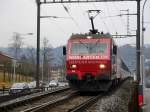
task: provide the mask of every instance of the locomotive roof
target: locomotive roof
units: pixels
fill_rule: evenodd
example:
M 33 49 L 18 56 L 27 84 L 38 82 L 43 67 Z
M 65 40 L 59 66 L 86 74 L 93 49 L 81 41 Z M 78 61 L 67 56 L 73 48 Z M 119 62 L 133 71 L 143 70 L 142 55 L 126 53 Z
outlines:
M 73 35 L 69 38 L 72 39 L 79 39 L 80 38 L 85 39 L 89 36 L 91 36 L 91 38 L 105 38 L 103 37 L 108 38 L 112 38 L 112 37 L 109 33 L 103 34 L 104 33 L 99 33 L 97 34 L 71 34 Z

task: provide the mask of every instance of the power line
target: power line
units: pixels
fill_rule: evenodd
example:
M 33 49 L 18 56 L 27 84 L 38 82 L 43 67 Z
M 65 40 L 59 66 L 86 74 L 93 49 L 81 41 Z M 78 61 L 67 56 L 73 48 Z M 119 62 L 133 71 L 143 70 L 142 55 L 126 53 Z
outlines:
M 111 22 L 113 27 L 116 33 L 117 31 L 116 27 L 112 19 L 111 18 L 109 19 L 113 22 Z M 109 7 L 108 6 L 106 2 L 105 4 L 107 11 L 108 15 L 110 15 Z
M 60 26 L 59 25 L 59 24 L 55 22 L 54 24 L 58 27 L 57 28 L 65 34 L 66 34 L 65 30 Z
M 66 17 L 54 16 L 40 16 L 40 18 L 49 18 L 49 19 L 51 18 L 56 19 L 60 19 L 58 18 L 63 19 L 72 19 L 70 17 Z M 65 34 L 66 34 L 64 29 L 61 27 L 55 22 L 56 23 L 53 22 L 52 24 L 56 24 L 54 25 L 58 27 L 57 28 Z M 42 12 L 46 14 L 45 15 L 47 14 L 44 12 Z
M 113 38 L 123 38 L 132 37 L 136 37 L 136 35 L 121 35 L 115 34 L 117 35 L 112 35 Z
M 123 26 L 125 26 L 125 22 L 121 17 L 123 16 L 120 16 L 120 20 Z M 119 11 L 119 10 L 115 3 L 113 1 L 113 7 L 114 5 L 115 9 Z
M 117 35 L 117 38 L 119 36 L 119 38 L 124 38 L 129 36 L 130 38 L 131 36 L 129 30 L 129 18 L 128 16 L 127 25 L 127 35 L 121 35 Z M 129 15 L 127 16 L 132 15 L 138 15 L 136 14 L 132 14 L 126 13 L 128 14 L 121 14 L 112 16 L 108 16 L 103 18 L 102 19 L 106 18 L 119 16 L 122 17 L 124 15 Z M 93 5 L 94 5 L 94 4 L 93 3 Z M 117 9 L 117 8 L 116 7 L 116 9 Z M 108 10 L 108 12 L 109 12 L 109 11 Z
M 129 24 L 129 15 L 138 15 L 135 13 L 131 13 L 133 14 L 128 13 L 126 14 L 120 14 L 111 16 L 107 16 L 100 19 L 104 19 L 116 17 L 119 16 L 117 17 L 121 17 L 125 15 L 127 16 L 127 26 L 126 24 L 127 28 L 127 32 L 129 36 L 130 33 Z M 131 23 L 130 23 L 131 26 L 133 24 Z
M 110 31 L 107 25 L 103 19 L 102 18 L 100 14 L 99 16 L 100 18 L 100 22 L 102 20 L 102 22 L 104 25 L 107 31 L 110 32 Z M 93 2 L 93 6 L 97 9 L 98 9 L 94 3 Z
M 81 32 L 81 30 L 78 23 L 77 22 L 71 15 L 67 7 L 62 3 L 62 5 L 64 9 L 70 17 L 75 24 L 79 31 Z
M 84 23 L 86 20 L 86 25 L 90 28 L 89 21 L 88 23 L 87 18 L 84 13 L 85 12 L 81 7 L 79 3 L 78 4 L 78 5 L 81 11 L 82 9 L 83 13 L 82 14 L 84 18 Z M 86 12 L 86 14 L 87 14 L 87 13 Z M 83 20 L 82 19 L 82 21 L 83 21 Z M 87 25 L 87 24 L 88 24 L 89 25 Z
M 127 35 L 117 35 L 119 34 L 113 35 L 113 37 L 118 38 L 123 38 L 135 36 L 136 35 L 130 35 L 129 28 L 129 15 L 138 15 L 136 14 L 130 14 L 129 12 L 126 14 L 122 14 L 111 16 L 107 16 L 110 17 L 116 17 L 117 16 L 122 17 L 123 15 L 127 15 L 128 16 L 127 23 Z M 95 7 L 96 7 L 94 3 L 93 5 Z M 109 11 L 107 12 L 109 13 Z M 104 18 L 106 18 L 105 16 Z M 117 8 L 116 7 L 116 9 L 117 9 Z M 109 14 L 109 15 L 110 15 L 111 14 Z
M 123 15 L 127 15 L 127 35 L 131 34 L 130 33 L 130 29 L 129 16 L 129 9 L 125 9 L 127 10 L 119 10 L 121 11 L 125 11 L 127 13 L 125 14 L 119 14 L 122 16 Z

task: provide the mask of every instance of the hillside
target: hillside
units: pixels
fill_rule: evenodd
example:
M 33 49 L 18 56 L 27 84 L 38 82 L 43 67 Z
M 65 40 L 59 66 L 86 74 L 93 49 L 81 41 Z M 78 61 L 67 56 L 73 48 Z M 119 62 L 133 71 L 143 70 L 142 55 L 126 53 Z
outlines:
M 124 61 L 131 70 L 134 70 L 135 68 L 136 62 L 135 64 L 136 60 L 136 47 L 134 46 L 132 46 L 128 44 L 124 45 L 119 47 L 120 53 Z M 61 47 L 53 48 L 52 51 L 53 60 L 52 61 L 52 66 L 58 66 L 62 64 L 62 60 L 63 56 L 62 45 Z M 146 45 L 145 48 L 145 52 L 144 50 L 145 56 L 145 65 L 148 67 L 150 67 L 150 51 L 149 53 L 150 49 L 150 45 Z M 0 51 L 4 52 L 9 55 L 11 55 L 9 52 L 8 48 L 0 48 Z M 24 52 L 22 53 L 27 53 L 27 49 L 24 48 L 22 51 Z

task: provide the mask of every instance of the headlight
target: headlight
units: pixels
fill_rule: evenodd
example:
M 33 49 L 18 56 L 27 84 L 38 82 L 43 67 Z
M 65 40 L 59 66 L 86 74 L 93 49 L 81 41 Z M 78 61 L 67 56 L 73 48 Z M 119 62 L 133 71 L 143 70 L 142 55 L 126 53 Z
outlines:
M 100 64 L 99 67 L 101 69 L 103 69 L 107 67 L 103 64 Z
M 73 64 L 72 66 L 71 64 L 71 69 L 76 69 L 77 67 L 77 66 Z

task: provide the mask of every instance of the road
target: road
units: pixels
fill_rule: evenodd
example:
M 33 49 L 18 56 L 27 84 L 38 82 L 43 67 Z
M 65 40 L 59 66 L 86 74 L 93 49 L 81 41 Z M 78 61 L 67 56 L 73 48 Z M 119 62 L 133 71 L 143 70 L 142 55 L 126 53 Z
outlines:
M 150 88 L 144 88 L 144 101 L 143 112 L 150 112 Z

